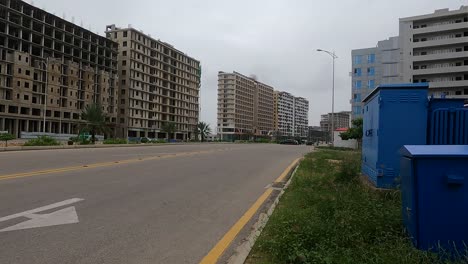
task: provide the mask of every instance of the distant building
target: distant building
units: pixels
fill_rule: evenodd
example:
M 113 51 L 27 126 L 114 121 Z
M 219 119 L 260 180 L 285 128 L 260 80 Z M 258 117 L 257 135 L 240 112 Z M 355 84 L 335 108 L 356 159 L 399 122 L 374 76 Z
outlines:
M 409 17 L 400 19 L 400 43 L 402 55 L 402 69 L 404 82 L 414 83 L 429 82 L 429 93 L 438 97 L 442 95 L 452 97 L 468 98 L 468 6 L 463 6 L 458 10 L 453 10 L 445 9 L 437 10 L 431 14 Z
M 351 112 L 347 111 L 344 111 L 340 112 L 334 113 L 334 125 L 335 129 L 338 128 L 348 128 L 350 127 L 351 117 Z M 328 113 L 328 114 L 321 115 L 320 128 L 321 126 L 322 131 L 326 131 L 331 134 L 331 119 L 332 113 Z
M 275 104 L 274 117 L 275 131 L 277 131 L 279 136 L 302 137 L 307 137 L 308 129 L 308 120 L 309 102 L 304 98 L 300 97 L 296 97 L 291 94 L 287 92 L 279 91 L 274 91 L 274 100 Z
M 217 131 L 220 139 L 225 140 L 229 140 L 248 139 L 253 136 L 270 136 L 274 129 L 274 98 L 273 94 L 274 90 L 271 86 L 259 82 L 254 78 L 245 76 L 237 72 L 227 73 L 219 71 L 218 76 L 218 124 Z
M 120 28 L 110 24 L 106 30 L 106 37 L 119 43 L 118 67 L 120 78 L 119 124 L 121 128 L 120 134 L 126 137 L 139 137 L 162 138 L 168 137 L 163 130 L 164 124 L 168 122 L 174 123 L 176 129 L 174 137 L 181 140 L 189 139 L 194 137 L 194 131 L 199 120 L 199 100 L 201 69 L 199 61 L 176 49 L 171 45 L 156 39 L 133 28 Z
M 352 116 L 353 119 L 362 117 L 362 100 L 376 87 L 381 84 L 390 83 L 400 83 L 402 80 L 400 72 L 400 60 L 399 37 L 392 37 L 387 40 L 379 41 L 376 47 L 352 50 L 352 85 L 351 94 Z

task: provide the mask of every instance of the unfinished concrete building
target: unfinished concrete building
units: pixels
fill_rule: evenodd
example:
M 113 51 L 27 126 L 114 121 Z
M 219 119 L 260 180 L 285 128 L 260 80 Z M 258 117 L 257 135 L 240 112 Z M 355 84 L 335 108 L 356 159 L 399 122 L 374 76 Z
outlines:
M 14 0 L 0 0 L 0 131 L 7 131 L 19 137 L 30 132 L 39 132 L 63 134 L 73 134 L 78 132 L 82 112 L 86 106 L 95 103 L 99 103 L 107 116 L 107 121 L 113 124 L 117 124 L 117 87 L 118 83 L 117 68 L 117 58 L 118 44 L 108 39 L 22 1 Z
M 245 76 L 237 72 L 227 73 L 220 71 L 218 74 L 218 117 L 217 115 L 218 124 L 217 131 L 221 139 L 231 141 L 243 139 L 249 139 L 254 136 L 266 137 L 271 135 L 274 129 L 274 89 L 270 86 L 257 81 L 255 78 Z
M 114 25 L 108 25 L 106 31 L 107 38 L 117 41 L 119 45 L 119 53 L 118 68 L 120 75 L 119 123 L 122 127 L 120 132 L 129 137 L 141 137 L 160 138 L 173 137 L 180 140 L 184 140 L 194 138 L 194 132 L 199 119 L 199 96 L 201 79 L 201 67 L 199 61 L 176 49 L 171 45 L 156 39 L 133 28 L 119 28 Z M 174 135 L 169 135 L 163 128 L 166 123 L 173 123 L 176 129 Z

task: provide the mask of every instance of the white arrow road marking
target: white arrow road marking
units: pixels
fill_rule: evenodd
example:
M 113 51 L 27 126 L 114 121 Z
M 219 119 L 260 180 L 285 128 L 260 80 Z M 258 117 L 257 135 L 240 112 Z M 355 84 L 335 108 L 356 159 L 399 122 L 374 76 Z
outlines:
M 20 213 L 0 218 L 0 222 L 9 220 L 20 217 L 26 217 L 31 219 L 0 230 L 0 232 L 12 231 L 17 230 L 33 228 L 50 226 L 68 224 L 78 223 L 79 222 L 77 213 L 74 206 L 69 207 L 47 214 L 36 214 L 36 213 L 67 205 L 78 202 L 85 199 L 77 198 L 71 199 L 38 208 Z

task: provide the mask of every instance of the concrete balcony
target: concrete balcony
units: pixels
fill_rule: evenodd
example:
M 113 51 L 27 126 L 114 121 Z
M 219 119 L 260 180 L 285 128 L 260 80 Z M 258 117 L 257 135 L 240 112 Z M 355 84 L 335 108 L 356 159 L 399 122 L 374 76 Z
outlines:
M 463 51 L 461 52 L 443 53 L 435 54 L 423 55 L 417 56 L 413 56 L 412 58 L 414 62 L 425 61 L 433 61 L 440 60 L 455 59 L 468 58 L 468 53 Z
M 443 46 L 449 45 L 466 44 L 468 41 L 468 37 L 461 37 L 457 38 L 442 39 L 436 40 L 430 40 L 421 42 L 413 42 L 413 48 L 422 48 L 426 47 Z
M 438 68 L 424 69 L 414 70 L 413 73 L 414 76 L 421 75 L 441 74 L 457 73 L 464 72 L 468 72 L 468 66 L 454 66 L 452 67 L 442 67 Z
M 461 22 L 463 23 L 458 23 L 439 25 L 422 28 L 414 29 L 413 31 L 413 35 L 414 35 L 439 32 L 451 31 L 468 28 L 468 22 Z
M 430 82 L 429 84 L 429 88 L 439 88 L 458 87 L 468 87 L 468 80 L 464 80 L 460 81 L 456 81 L 438 82 Z

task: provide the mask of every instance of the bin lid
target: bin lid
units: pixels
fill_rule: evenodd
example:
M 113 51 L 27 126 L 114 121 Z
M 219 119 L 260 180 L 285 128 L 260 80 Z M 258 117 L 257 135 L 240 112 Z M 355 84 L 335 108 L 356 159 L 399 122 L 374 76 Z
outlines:
M 377 93 L 377 91 L 385 89 L 403 89 L 407 88 L 414 89 L 427 89 L 429 88 L 429 84 L 427 83 L 404 83 L 402 84 L 382 84 L 376 87 L 369 95 L 364 98 L 362 102 L 365 102 L 372 98 L 375 93 Z
M 401 148 L 400 153 L 402 156 L 409 157 L 436 157 L 434 156 L 441 157 L 468 157 L 468 145 L 406 145 Z

